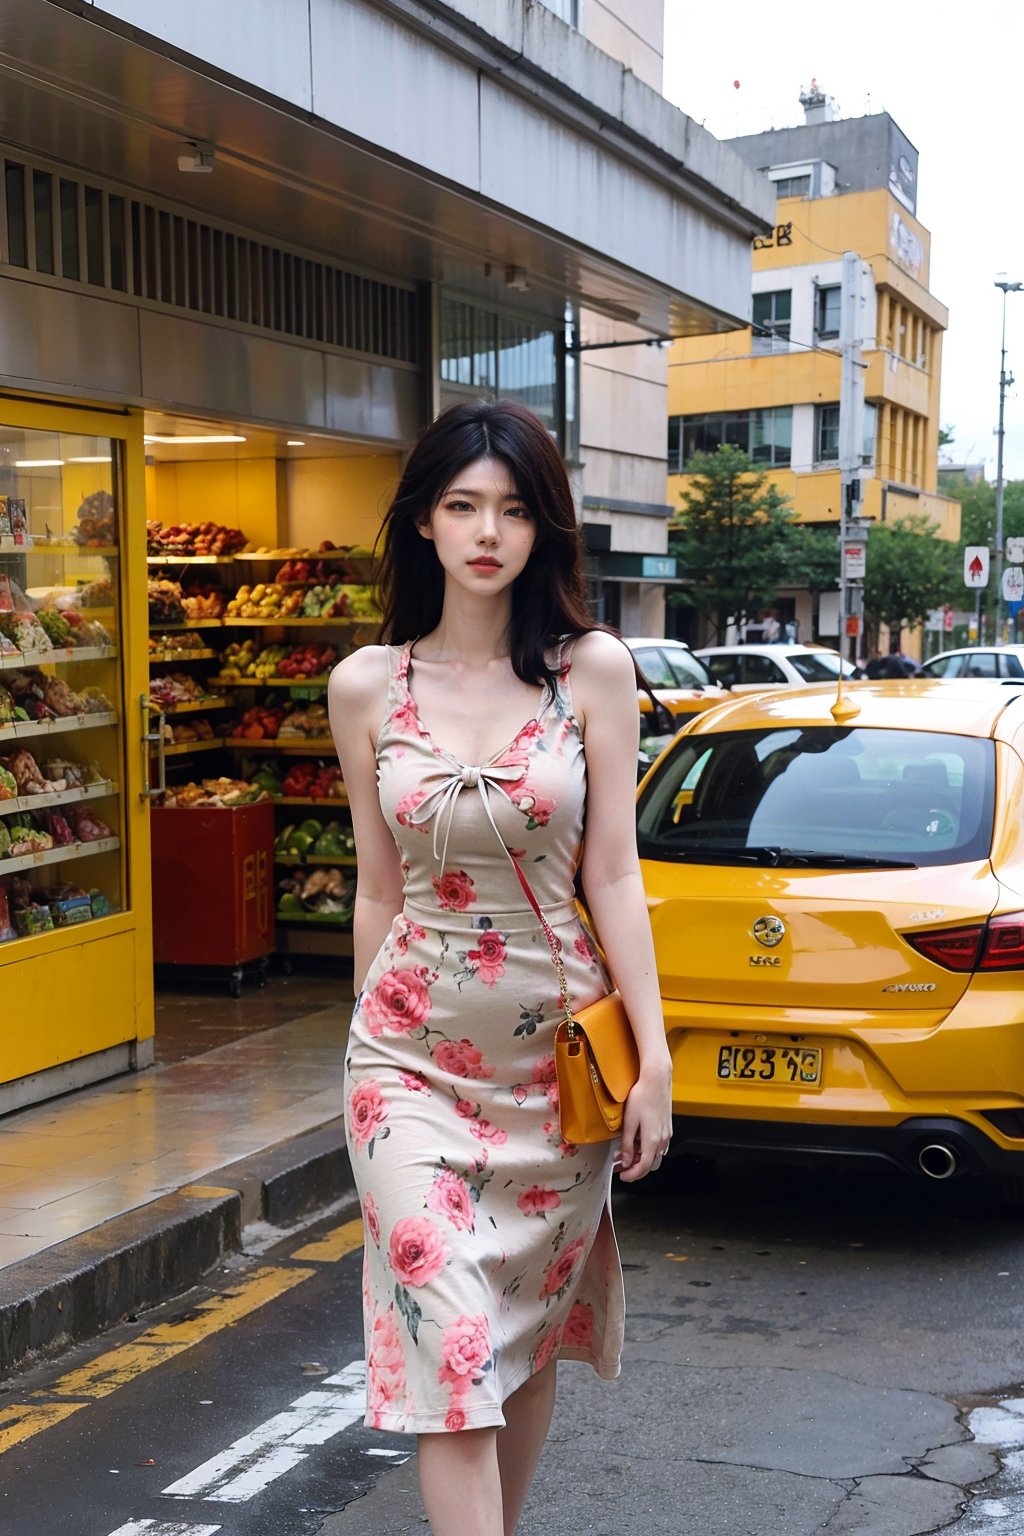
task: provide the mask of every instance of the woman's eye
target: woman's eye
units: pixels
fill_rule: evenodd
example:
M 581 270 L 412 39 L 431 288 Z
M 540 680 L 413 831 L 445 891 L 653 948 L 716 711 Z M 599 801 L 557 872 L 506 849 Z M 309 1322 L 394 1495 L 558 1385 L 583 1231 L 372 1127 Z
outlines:
M 453 500 L 446 503 L 446 510 L 455 512 L 472 511 L 473 509 L 471 504 L 463 500 Z
M 522 519 L 529 519 L 533 516 L 528 508 L 521 506 L 508 509 L 508 515 Z

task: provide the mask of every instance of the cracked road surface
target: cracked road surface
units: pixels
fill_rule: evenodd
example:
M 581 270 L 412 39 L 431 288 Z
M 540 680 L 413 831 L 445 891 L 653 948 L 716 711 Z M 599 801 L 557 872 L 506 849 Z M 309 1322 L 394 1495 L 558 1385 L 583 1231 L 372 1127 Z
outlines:
M 1024 1536 L 1024 1361 L 1021 1357 L 1024 1220 L 1008 1217 L 984 1190 L 778 1170 L 724 1170 L 714 1183 L 700 1183 L 684 1169 L 616 1201 L 630 1312 L 622 1378 L 609 1386 L 579 1365 L 562 1368 L 555 1424 L 521 1528 L 522 1536 L 907 1536 L 940 1531 L 965 1536 Z M 209 1285 L 7 1385 L 0 1399 L 0 1528 L 17 1536 L 424 1536 L 411 1440 L 364 1432 L 357 1413 L 360 1385 L 359 1254 L 347 1212 L 230 1266 Z M 5 1424 L 30 1427 L 18 1440 Z

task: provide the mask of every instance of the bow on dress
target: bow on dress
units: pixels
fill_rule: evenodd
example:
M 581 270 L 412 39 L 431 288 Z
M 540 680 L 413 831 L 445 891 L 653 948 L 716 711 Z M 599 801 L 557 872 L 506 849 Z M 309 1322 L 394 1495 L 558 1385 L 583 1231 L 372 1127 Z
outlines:
M 488 819 L 502 849 L 519 875 L 518 866 L 506 846 L 495 821 L 489 798 L 489 788 L 519 781 L 524 777 L 523 767 L 513 764 L 489 764 L 478 766 L 456 764 L 407 816 L 408 823 L 419 827 L 434 818 L 433 853 L 443 870 L 446 862 L 448 846 L 458 799 L 464 789 L 478 789 Z

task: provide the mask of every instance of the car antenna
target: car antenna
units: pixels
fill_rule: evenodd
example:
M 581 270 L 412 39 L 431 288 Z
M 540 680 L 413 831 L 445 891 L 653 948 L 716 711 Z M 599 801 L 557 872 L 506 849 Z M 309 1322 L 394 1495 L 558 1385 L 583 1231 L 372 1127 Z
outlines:
M 861 707 L 843 694 L 843 683 L 842 660 L 840 655 L 837 685 L 837 697 L 829 712 L 838 724 L 842 724 L 858 715 Z

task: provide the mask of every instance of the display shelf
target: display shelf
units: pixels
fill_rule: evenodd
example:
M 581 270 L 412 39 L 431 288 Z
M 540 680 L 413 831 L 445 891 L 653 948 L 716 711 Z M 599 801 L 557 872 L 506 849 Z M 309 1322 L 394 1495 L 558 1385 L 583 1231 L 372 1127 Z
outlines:
M 222 749 L 226 742 L 221 738 L 207 739 L 183 742 L 170 742 L 161 747 L 164 757 L 190 755 L 196 753 Z M 156 752 L 152 750 L 151 755 L 155 756 Z
M 180 632 L 211 628 L 222 628 L 222 619 L 215 619 L 197 619 L 189 621 L 163 621 L 150 619 L 148 626 L 151 632 L 165 633 Z
M 275 855 L 275 865 L 290 867 L 329 866 L 347 868 L 355 868 L 357 863 L 355 855 L 339 856 L 326 856 L 309 853 L 301 856 L 285 855 Z
M 224 627 L 281 628 L 308 627 L 353 627 L 361 625 L 379 625 L 380 621 L 379 615 L 359 618 L 347 617 L 314 618 L 287 616 L 278 616 L 259 619 L 227 617 L 223 621 Z
M 120 848 L 120 839 L 114 836 L 87 842 L 78 842 L 65 846 L 0 860 L 0 875 L 8 874 L 112 851 Z
M 334 796 L 317 798 L 306 796 L 270 796 L 272 802 L 276 805 L 314 806 L 321 807 L 332 805 L 347 807 L 349 803 L 347 793 L 342 796 Z
M 164 554 L 158 555 L 148 554 L 146 558 L 148 566 L 159 566 L 171 564 L 178 565 L 228 565 L 234 562 L 234 556 L 212 555 L 186 555 Z
M 0 800 L 0 816 L 28 811 L 35 811 L 113 795 L 119 792 L 117 784 L 110 780 L 66 790 L 19 797 L 8 800 Z
M 354 953 L 354 941 L 351 929 L 337 929 L 322 925 L 309 926 L 305 925 L 284 926 L 279 924 L 276 933 L 276 948 L 280 955 L 309 955 L 333 958 L 352 958 Z
M 17 543 L 12 535 L 0 536 L 0 554 L 51 554 L 99 556 L 106 558 L 118 558 L 118 549 L 114 546 L 94 546 L 82 545 L 69 541 L 48 541 L 45 537 L 33 536 L 31 543 Z
M 235 703 L 234 699 L 224 698 L 220 696 L 205 700 L 185 702 L 163 706 L 151 699 L 149 706 L 151 713 L 161 713 L 166 717 L 170 717 L 193 713 L 203 713 L 214 710 L 233 708 Z
M 304 913 L 282 913 L 278 910 L 275 915 L 275 922 L 277 926 L 307 925 L 334 930 L 341 932 L 352 932 L 352 914 Z
M 314 689 L 319 690 L 326 689 L 329 681 L 329 674 L 309 679 L 276 677 L 263 679 L 253 678 L 234 678 L 219 676 L 211 676 L 208 680 L 209 684 L 233 688 L 240 687 L 270 687 L 306 690 Z
M 210 659 L 217 657 L 219 652 L 209 648 L 196 648 L 192 649 L 150 651 L 148 660 L 152 664 L 178 663 L 186 661 Z M 210 681 L 220 681 L 218 678 Z
M 259 753 L 273 751 L 315 757 L 327 755 L 336 756 L 333 740 L 329 739 L 302 739 L 298 738 L 282 740 L 278 738 L 256 739 L 241 737 L 227 737 L 224 742 L 227 747 L 245 749 Z
M 0 670 L 19 669 L 44 665 L 63 664 L 74 661 L 91 661 L 114 658 L 119 654 L 117 648 L 112 646 L 81 646 L 83 647 L 51 648 L 45 651 L 27 652 L 0 656 Z
M 0 746 L 12 740 L 18 741 L 31 737 L 116 725 L 118 717 L 114 711 L 99 711 L 94 713 L 60 717 L 39 721 L 18 721 L 0 724 Z

